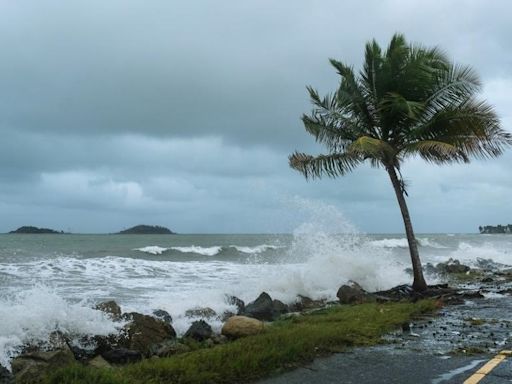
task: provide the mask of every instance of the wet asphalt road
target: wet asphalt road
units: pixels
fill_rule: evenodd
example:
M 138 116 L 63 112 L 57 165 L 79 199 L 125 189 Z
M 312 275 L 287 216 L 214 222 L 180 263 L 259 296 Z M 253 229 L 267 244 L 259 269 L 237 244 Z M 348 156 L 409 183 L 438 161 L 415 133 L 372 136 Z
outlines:
M 263 380 L 258 384 L 326 384 L 335 383 L 358 384 L 381 384 L 385 383 L 402 384 L 441 384 L 462 383 L 502 350 L 512 350 L 512 297 L 505 295 L 496 295 L 491 291 L 486 298 L 467 301 L 461 305 L 446 307 L 437 317 L 418 320 L 412 327 L 411 331 L 403 332 L 399 331 L 387 336 L 389 344 L 366 348 L 357 348 L 325 358 L 317 359 L 311 364 L 279 376 Z M 512 383 L 512 356 L 509 356 L 478 383 L 489 384 Z
M 385 383 L 400 384 L 433 384 L 462 383 L 494 356 L 489 354 L 474 356 L 455 356 L 448 358 L 420 352 L 413 353 L 405 351 L 393 352 L 387 348 L 377 347 L 373 348 L 357 349 L 347 353 L 337 354 L 327 358 L 319 359 L 307 367 L 301 368 L 277 377 L 262 381 L 261 384 L 328 384 L 332 383 L 355 384 L 381 384 Z M 483 384 L 493 384 L 512 383 L 512 360 L 505 360 L 484 379 L 479 383 Z

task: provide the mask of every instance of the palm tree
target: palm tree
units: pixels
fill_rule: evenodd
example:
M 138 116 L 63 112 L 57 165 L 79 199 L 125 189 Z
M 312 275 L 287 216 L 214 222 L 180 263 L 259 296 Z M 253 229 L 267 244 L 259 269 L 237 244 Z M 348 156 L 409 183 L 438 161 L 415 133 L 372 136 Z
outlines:
M 492 158 L 501 154 L 507 146 L 512 145 L 512 135 L 502 129 L 498 118 L 490 105 L 475 98 L 475 94 L 481 89 L 480 79 L 470 67 L 453 64 L 438 48 L 429 48 L 408 44 L 402 34 L 395 34 L 384 53 L 375 40 L 366 44 L 364 65 L 358 76 L 351 67 L 335 60 L 329 59 L 341 78 L 337 91 L 322 98 L 314 88 L 307 87 L 314 108 L 311 114 L 301 116 L 305 129 L 327 148 L 328 153 L 315 156 L 296 152 L 289 157 L 290 166 L 303 174 L 307 178 L 333 177 L 343 176 L 359 165 L 368 162 L 374 167 L 383 168 L 388 174 L 394 189 L 403 219 L 411 257 L 414 278 L 413 290 L 424 291 L 427 287 L 423 274 L 416 241 L 405 197 L 407 193 L 400 169 L 405 159 L 417 155 L 428 162 L 436 164 L 454 163 L 468 163 L 471 157 L 482 158 Z

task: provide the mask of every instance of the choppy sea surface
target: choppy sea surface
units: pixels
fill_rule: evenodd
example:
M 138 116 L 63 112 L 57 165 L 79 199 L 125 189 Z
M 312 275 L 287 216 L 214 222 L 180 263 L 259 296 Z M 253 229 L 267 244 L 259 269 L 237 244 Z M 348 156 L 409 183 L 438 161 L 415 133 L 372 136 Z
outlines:
M 349 280 L 355 280 L 368 290 L 386 289 L 399 284 L 412 282 L 405 269 L 410 265 L 406 239 L 401 234 L 362 234 L 345 225 L 341 234 L 334 228 L 305 222 L 292 234 L 270 235 L 0 235 L 0 364 L 8 365 L 9 358 L 17 354 L 23 344 L 47 338 L 49 333 L 57 329 L 72 334 L 107 334 L 115 331 L 118 326 L 92 307 L 100 301 L 114 299 L 120 304 L 123 310 L 150 313 L 155 309 L 164 309 L 172 315 L 177 332 L 182 334 L 193 320 L 184 316 L 185 310 L 197 307 L 209 307 L 220 313 L 231 308 L 225 299 L 226 295 L 236 295 L 247 302 L 254 299 L 263 291 L 280 300 L 291 302 L 300 294 L 316 298 L 333 299 L 339 286 Z M 482 259 L 490 259 L 501 264 L 512 264 L 512 235 L 446 234 L 417 234 L 422 261 L 435 263 L 455 258 L 466 264 L 475 265 Z M 220 322 L 213 321 L 213 327 L 220 327 Z

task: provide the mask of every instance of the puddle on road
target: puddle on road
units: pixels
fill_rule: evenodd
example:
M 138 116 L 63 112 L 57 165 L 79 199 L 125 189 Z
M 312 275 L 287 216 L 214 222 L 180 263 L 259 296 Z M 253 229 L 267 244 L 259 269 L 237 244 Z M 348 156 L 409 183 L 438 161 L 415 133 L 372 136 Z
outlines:
M 472 370 L 481 363 L 487 360 L 483 359 L 478 359 L 480 360 L 475 360 L 471 362 L 471 363 L 467 365 L 450 371 L 439 376 L 432 380 L 431 384 L 440 384 L 455 377 L 456 376 L 465 372 L 468 371 Z
M 431 352 L 439 356 L 464 355 L 476 355 L 484 353 L 494 353 L 503 349 L 512 343 L 512 322 L 509 317 L 512 312 L 512 301 L 509 296 L 500 295 L 495 293 L 493 287 L 485 287 L 487 292 L 493 293 L 480 299 L 469 300 L 462 304 L 443 308 L 437 316 L 423 318 L 411 324 L 411 331 L 403 332 L 399 331 L 389 335 L 385 338 L 391 343 L 387 346 L 391 349 Z

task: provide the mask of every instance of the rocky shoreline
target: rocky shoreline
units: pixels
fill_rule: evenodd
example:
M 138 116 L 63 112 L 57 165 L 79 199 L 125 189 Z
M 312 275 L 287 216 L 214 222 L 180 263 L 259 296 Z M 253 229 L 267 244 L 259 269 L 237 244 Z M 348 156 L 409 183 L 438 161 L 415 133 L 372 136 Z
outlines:
M 110 368 L 118 365 L 127 364 L 147 359 L 157 359 L 230 342 L 236 339 L 260 333 L 274 321 L 284 316 L 296 316 L 332 305 L 355 305 L 368 302 L 415 301 L 426 298 L 433 298 L 439 306 L 461 304 L 468 300 L 483 298 L 490 285 L 500 294 L 512 294 L 512 289 L 505 287 L 512 279 L 512 269 L 497 268 L 496 264 L 481 262 L 480 268 L 472 269 L 455 260 L 450 260 L 446 263 L 425 266 L 427 273 L 443 276 L 452 285 L 444 284 L 432 285 L 427 292 L 420 293 L 414 292 L 409 285 L 402 285 L 385 291 L 367 292 L 356 282 L 350 282 L 341 286 L 337 292 L 338 302 L 328 302 L 299 295 L 294 303 L 287 304 L 273 298 L 264 291 L 253 301 L 247 304 L 236 296 L 226 296 L 226 302 L 236 308 L 236 312 L 226 312 L 219 314 L 210 308 L 191 308 L 184 314 L 194 320 L 182 337 L 178 337 L 173 327 L 173 320 L 170 314 L 163 310 L 156 310 L 150 315 L 133 312 L 123 313 L 121 307 L 114 301 L 107 301 L 98 304 L 95 309 L 101 311 L 119 325 L 120 333 L 107 336 L 91 335 L 84 335 L 77 339 L 58 331 L 51 334 L 48 342 L 43 345 L 26 345 L 21 354 L 11 361 L 11 372 L 0 366 L 0 383 L 34 383 L 41 379 L 49 372 L 73 363 L 79 363 L 93 367 Z M 223 324 L 220 333 L 214 332 L 208 321 L 213 319 L 221 320 Z M 485 286 L 474 286 L 479 283 L 488 284 Z

